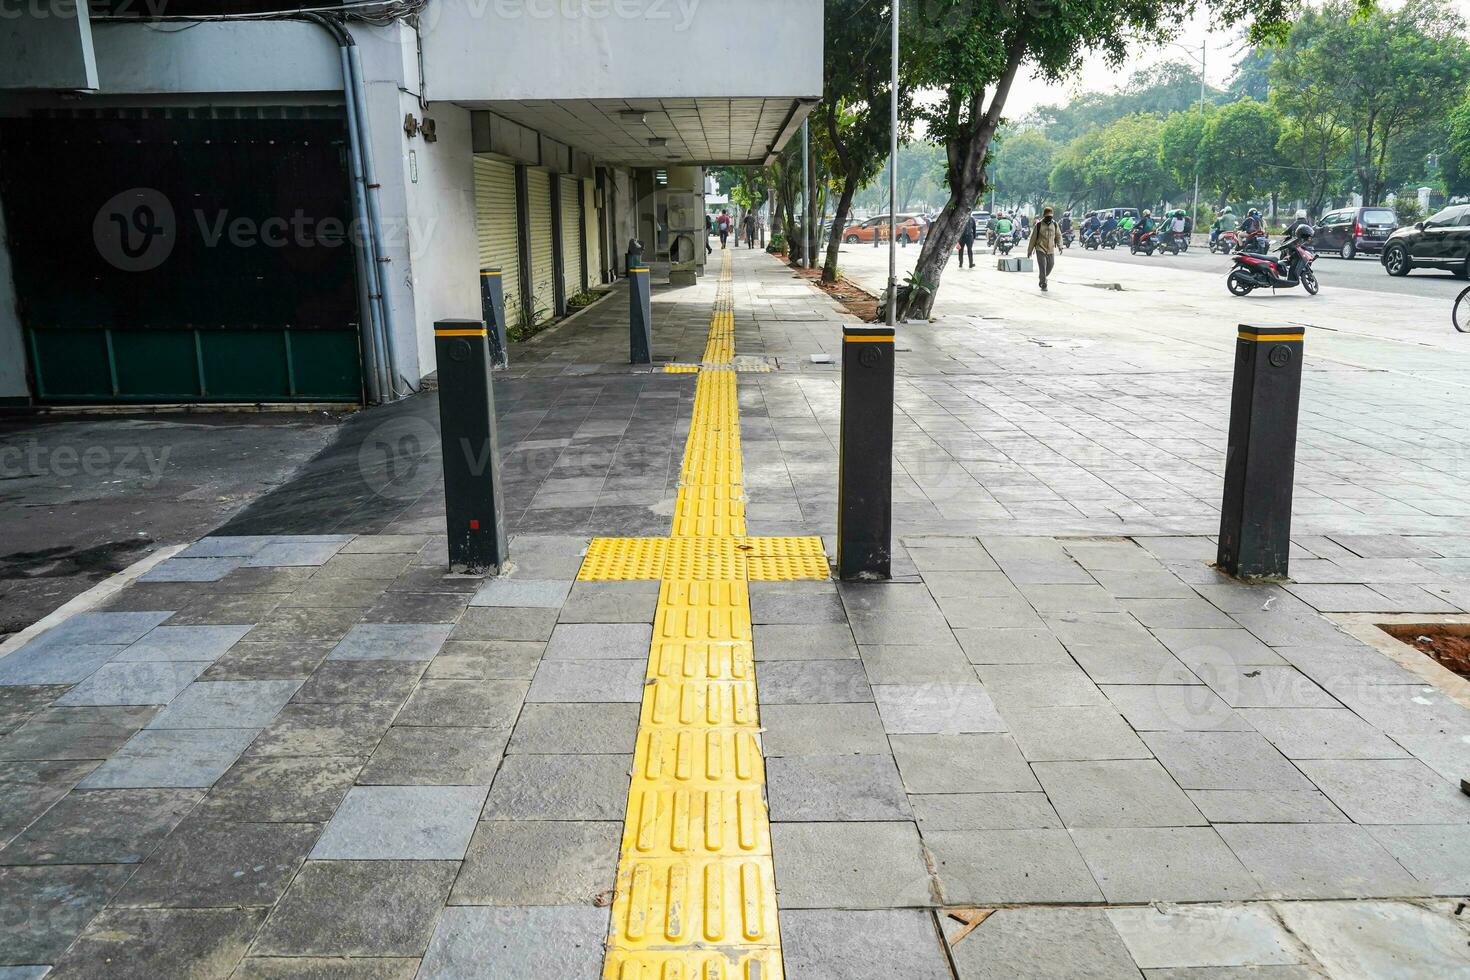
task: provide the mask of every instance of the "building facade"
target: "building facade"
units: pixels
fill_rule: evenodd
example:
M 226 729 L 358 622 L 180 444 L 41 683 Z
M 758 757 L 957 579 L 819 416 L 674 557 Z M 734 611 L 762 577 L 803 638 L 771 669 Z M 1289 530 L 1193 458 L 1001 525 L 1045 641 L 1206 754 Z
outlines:
M 284 11 L 270 0 L 183 0 L 160 6 L 125 0 L 81 10 L 58 0 L 0 23 L 0 313 L 0 404 L 210 402 L 354 402 L 387 400 L 413 390 L 433 369 L 433 321 L 481 315 L 480 273 L 500 270 L 509 323 L 533 325 L 564 315 L 575 298 L 620 276 L 628 240 L 638 237 L 656 274 L 687 283 L 702 269 L 703 177 L 708 164 L 763 164 L 788 140 L 821 91 L 821 0 L 443 0 Z

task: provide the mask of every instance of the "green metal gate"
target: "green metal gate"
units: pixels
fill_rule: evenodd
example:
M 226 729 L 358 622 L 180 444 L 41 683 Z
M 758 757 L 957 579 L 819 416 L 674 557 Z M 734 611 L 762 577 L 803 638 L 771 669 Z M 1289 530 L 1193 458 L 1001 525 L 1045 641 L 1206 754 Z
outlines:
M 34 397 L 42 403 L 299 401 L 361 401 L 359 316 L 343 123 L 333 119 L 39 119 L 7 120 L 0 132 L 0 184 Z

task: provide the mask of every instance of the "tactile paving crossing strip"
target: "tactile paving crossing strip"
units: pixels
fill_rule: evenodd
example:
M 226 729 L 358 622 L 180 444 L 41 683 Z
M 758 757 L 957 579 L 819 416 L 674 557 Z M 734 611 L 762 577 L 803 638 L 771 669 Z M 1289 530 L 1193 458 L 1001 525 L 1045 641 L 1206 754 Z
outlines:
M 604 980 L 783 980 L 763 757 L 761 753 L 748 582 L 828 578 L 829 570 L 819 537 L 746 537 L 735 371 L 731 255 L 722 265 L 705 356 L 699 375 L 670 538 L 598 538 L 591 543 L 578 577 L 581 581 L 659 579 L 660 584 L 603 973 Z

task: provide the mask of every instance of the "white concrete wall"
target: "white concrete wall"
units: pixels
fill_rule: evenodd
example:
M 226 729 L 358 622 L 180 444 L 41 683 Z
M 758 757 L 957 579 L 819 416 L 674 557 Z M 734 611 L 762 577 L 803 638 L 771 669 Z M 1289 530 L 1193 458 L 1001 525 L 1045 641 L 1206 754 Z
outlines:
M 99 92 L 106 95 L 259 92 L 341 91 L 342 85 L 338 48 L 326 30 L 313 24 L 294 21 L 252 21 L 244 22 L 201 22 L 186 30 L 148 28 L 142 25 L 100 21 L 92 26 L 96 54 Z
M 424 17 L 424 49 L 428 89 L 436 99 L 462 101 L 698 97 L 820 97 L 822 89 L 823 0 L 433 0 Z

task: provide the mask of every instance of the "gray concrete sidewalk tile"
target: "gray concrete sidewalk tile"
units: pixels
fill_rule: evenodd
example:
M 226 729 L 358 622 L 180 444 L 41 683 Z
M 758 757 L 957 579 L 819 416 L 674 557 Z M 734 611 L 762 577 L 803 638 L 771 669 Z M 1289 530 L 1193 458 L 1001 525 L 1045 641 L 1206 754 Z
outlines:
M 852 632 L 845 622 L 837 623 L 756 625 L 753 629 L 754 656 L 757 661 L 818 660 L 835 659 L 854 659 L 858 657 L 858 649 L 854 641 Z
M 293 680 L 267 681 L 196 681 L 186 688 L 149 723 L 147 729 L 210 729 L 214 728 L 245 729 L 266 727 L 300 687 L 300 683 Z
M 1122 612 L 1123 608 L 1114 596 L 1097 584 L 1040 584 L 1036 585 L 1021 585 L 1020 591 L 1025 600 L 1039 613 Z
M 253 758 L 292 756 L 331 757 L 368 756 L 392 721 L 398 705 L 374 703 L 370 704 L 289 704 L 280 711 L 271 725 L 262 732 L 249 751 Z
M 909 558 L 921 573 L 956 571 L 992 571 L 997 569 L 996 562 L 975 542 L 969 546 L 943 547 L 911 546 L 906 548 Z
M 206 583 L 202 587 L 206 592 L 238 594 L 245 593 L 286 595 L 303 586 L 318 570 L 314 567 L 239 567 L 213 583 Z
M 614 703 L 532 703 L 522 706 L 506 751 L 515 754 L 627 754 L 634 748 L 639 718 L 639 705 L 627 702 Z
M 363 765 L 360 759 L 332 757 L 247 758 L 237 762 L 218 780 L 201 806 L 201 813 L 219 821 L 287 823 L 324 823 L 331 818 Z
M 1034 763 L 1032 769 L 1067 827 L 1171 827 L 1203 825 L 1206 821 L 1159 763 L 1152 760 L 1126 760 L 1120 761 Z
M 454 624 L 467 607 L 468 600 L 466 595 L 445 592 L 429 593 L 403 591 L 384 593 L 363 613 L 362 623 L 395 623 L 400 624 L 427 623 Z
M 122 664 L 107 663 L 55 702 L 57 706 L 161 705 L 169 703 L 205 670 L 207 664 L 200 662 L 142 662 Z
M 1162 646 L 1148 648 L 1082 644 L 1073 643 L 1067 647 L 1071 655 L 1095 684 L 1122 684 L 1189 685 L 1199 683 L 1197 676 Z
M 67 794 L 0 851 L 0 864 L 128 864 L 142 862 L 204 796 L 202 790 L 129 789 L 125 790 L 80 790 Z
M 848 623 L 858 644 L 947 644 L 953 641 L 952 628 L 955 624 L 936 612 L 900 608 L 893 610 L 868 611 L 850 610 Z M 945 602 L 958 602 L 952 599 Z
M 525 699 L 528 686 L 525 681 L 511 680 L 476 681 L 454 680 L 425 680 L 419 684 L 393 721 L 396 726 L 480 728 L 500 730 L 508 734 Z
M 911 795 L 910 799 L 921 831 L 926 835 L 933 831 L 958 830 L 1051 829 L 1061 828 L 1061 822 L 1043 792 L 997 793 Z
M 304 681 L 324 661 L 335 641 L 304 640 L 297 643 L 279 640 L 254 642 L 247 639 L 237 644 L 199 676 L 201 680 L 293 680 Z
M 1460 823 L 1448 825 L 1377 826 L 1368 828 L 1370 834 L 1409 872 L 1438 895 L 1463 895 L 1470 891 L 1470 826 Z
M 769 758 L 766 764 L 767 791 L 771 819 L 779 821 L 877 821 L 910 819 L 912 815 L 893 757 L 885 755 L 820 755 Z
M 244 955 L 266 916 L 265 909 L 110 909 L 97 916 L 48 975 L 49 980 L 76 980 L 104 976 L 111 980 L 155 980 L 162 977 L 188 977 L 192 980 L 226 980 Z
M 321 829 L 319 824 L 239 823 L 192 819 L 180 825 L 134 875 L 111 903 L 118 907 L 223 908 L 270 906 L 278 900 L 306 856 Z
M 1043 625 L 1041 618 L 1029 602 L 1023 596 L 990 597 L 956 596 L 939 598 L 938 604 L 950 629 L 985 628 L 1007 628 L 1036 629 Z M 901 642 L 902 632 L 895 629 L 896 638 L 887 642 Z M 866 643 L 866 638 L 859 636 Z
M 776 661 L 763 663 L 757 671 L 757 685 L 760 705 L 873 702 L 873 696 L 861 660 Z
M 652 640 L 652 626 L 647 624 L 560 624 L 555 626 L 544 653 L 544 659 L 557 661 L 607 659 L 612 660 L 634 660 L 647 658 Z
M 905 734 L 961 734 L 1005 731 L 1006 727 L 982 684 L 929 683 L 918 685 L 883 685 L 873 687 L 873 694 L 885 729 L 890 735 Z
M 330 661 L 321 664 L 291 697 L 292 703 L 383 703 L 400 704 L 405 701 L 426 671 L 423 661 Z
M 776 864 L 777 891 L 781 910 L 808 908 L 887 909 L 898 907 L 924 907 L 936 904 L 918 833 L 911 822 L 876 823 L 862 822 L 827 823 L 777 822 L 772 825 L 773 849 L 781 858 Z
M 1271 647 L 1291 646 L 1314 647 L 1328 647 L 1341 646 L 1352 641 L 1331 623 L 1311 611 L 1303 612 L 1291 606 L 1279 603 L 1268 610 L 1258 608 L 1250 611 L 1233 612 L 1229 614 L 1234 621 Z
M 1012 705 L 1003 702 L 997 707 L 1027 761 L 1081 761 L 1115 759 L 1141 759 L 1151 757 L 1151 753 L 1120 714 L 1109 705 L 1073 706 L 1042 708 Z
M 486 786 L 355 786 L 350 790 L 311 851 L 312 860 L 384 860 L 457 861 L 463 858 L 488 791 Z
M 814 980 L 848 980 L 863 976 L 901 976 L 908 980 L 951 980 L 949 966 L 931 916 L 924 911 L 909 909 L 869 910 L 826 909 L 792 909 L 781 914 L 782 948 L 785 971 L 791 976 Z
M 254 626 L 244 642 L 294 644 L 320 641 L 334 645 L 341 642 L 361 617 L 362 609 L 355 607 L 290 607 L 284 604 Z
M 87 612 L 74 615 L 29 642 L 26 646 L 37 644 L 92 645 L 127 645 L 136 641 L 174 614 L 170 611 L 145 611 Z
M 434 679 L 458 679 L 475 680 L 510 679 L 531 680 L 543 654 L 545 644 L 529 641 L 471 641 L 450 639 L 428 667 L 425 676 Z
M 1212 691 L 1203 685 L 1110 685 L 1101 688 L 1107 697 L 1136 731 L 1251 731 L 1250 725 Z
M 251 557 L 263 547 L 271 543 L 273 539 L 270 535 L 212 535 L 201 538 L 179 553 L 177 557 L 190 558 L 217 557 Z
M 457 907 L 444 910 L 418 974 L 418 980 L 523 980 L 534 977 L 554 977 L 563 980 L 595 980 L 601 973 L 608 920 L 607 910 L 587 907 L 542 907 L 520 908 Z
M 358 777 L 358 784 L 400 786 L 423 785 L 461 786 L 470 785 L 488 786 L 494 777 L 507 741 L 508 731 L 504 729 L 441 727 L 395 727 L 388 730 Z
M 413 980 L 420 964 L 419 957 L 338 958 L 334 957 L 246 957 L 230 980 Z
M 935 598 L 962 597 L 1003 597 L 1019 595 L 1019 591 L 1000 570 L 988 571 L 932 571 L 924 574 L 924 582 Z
M 1099 689 L 1083 670 L 1075 665 L 1053 664 L 987 664 L 977 666 L 976 672 L 990 694 L 997 702 L 1029 707 L 1050 707 L 1104 704 L 1105 699 Z
M 1154 755 L 1181 787 L 1187 790 L 1308 791 L 1314 787 L 1306 777 L 1259 734 L 1243 732 L 1156 732 L 1143 734 L 1142 738 Z
M 1235 823 L 1348 823 L 1348 818 L 1317 789 L 1304 791 L 1263 791 L 1203 790 L 1189 791 L 1187 795 L 1212 824 Z
M 505 578 L 496 578 L 485 581 L 470 601 L 473 606 L 520 607 L 559 609 L 567 598 L 571 584 L 570 580 L 548 579 L 544 580 Z
M 955 630 L 954 634 L 970 663 L 977 665 L 990 664 L 1070 664 L 1071 660 L 1061 643 L 1049 629 L 1010 629 L 987 628 Z
M 248 567 L 319 566 L 324 564 L 341 550 L 345 543 L 336 541 L 316 542 L 281 538 L 257 549 L 245 562 Z
M 145 730 L 138 733 L 112 757 L 91 773 L 79 786 L 85 789 L 120 788 L 208 788 L 227 770 L 258 735 L 257 729 L 212 729 L 208 730 Z
M 557 619 L 557 610 L 553 608 L 513 607 L 481 607 L 471 606 L 465 612 L 451 634 L 452 640 L 475 640 L 548 641 Z
M 1193 589 L 1165 567 L 1157 565 L 1150 568 L 1120 569 L 1090 569 L 1091 576 L 1111 595 L 1120 599 L 1180 599 L 1191 598 L 1196 595 Z
M 257 955 L 288 956 L 421 956 L 427 947 L 435 921 L 447 899 L 460 865 L 455 861 L 308 861 L 292 882 L 251 950 Z
M 1430 685 L 1354 685 L 1339 690 L 1338 695 L 1342 703 L 1375 727 L 1396 738 L 1400 735 L 1438 735 L 1451 734 L 1470 735 L 1470 710 Z
M 1000 909 L 962 942 L 952 948 L 960 980 L 1073 980 L 1082 976 L 1092 980 L 1138 980 L 1139 974 L 1127 949 L 1102 909 Z M 1037 956 L 1038 949 L 1046 949 L 1047 956 Z
M 1310 903 L 1276 903 L 1273 908 L 1298 940 L 1302 942 L 1332 977 L 1462 977 L 1470 974 L 1470 957 L 1467 953 L 1464 925 L 1449 910 L 1398 902 L 1318 902 Z
M 177 612 L 166 621 L 166 626 L 227 626 L 239 624 L 254 624 L 269 616 L 281 603 L 283 596 L 279 594 L 257 593 L 204 593 L 191 599 Z
M 249 559 L 238 557 L 182 558 L 175 557 L 165 560 L 138 577 L 137 581 L 143 583 L 163 583 L 176 582 L 200 583 L 217 582 L 246 563 Z
M 160 625 L 122 651 L 115 657 L 116 662 L 151 661 L 215 661 L 253 629 L 251 624 L 230 625 Z
M 377 660 L 430 661 L 437 655 L 454 628 L 446 624 L 360 624 L 351 628 L 329 655 L 330 660 Z
M 91 761 L 25 761 L 0 763 L 0 846 L 20 832 L 66 794 L 98 764 Z
M 825 591 L 780 591 L 752 589 L 750 594 L 752 622 L 756 625 L 846 624 L 846 612 L 834 588 L 829 586 Z M 774 585 L 787 583 L 766 583 Z
M 6 686 L 0 685 L 0 734 L 11 732 L 45 709 L 66 690 L 66 685 L 28 685 Z
M 1233 824 L 1216 826 L 1217 831 L 1259 883 L 1264 894 L 1276 898 L 1348 898 L 1420 894 L 1424 889 L 1364 828 L 1348 824 Z
M 1153 631 L 1154 635 L 1187 666 L 1210 664 L 1234 666 L 1282 665 L 1286 663 L 1279 655 L 1246 630 L 1242 629 L 1189 629 L 1161 628 Z
M 1206 827 L 1102 828 L 1072 830 L 1072 838 L 1109 903 L 1206 902 L 1238 900 L 1253 897 L 1257 890 L 1256 882 L 1213 829 Z
M 1323 649 L 1296 647 L 1281 647 L 1276 651 L 1290 664 L 1329 691 L 1370 685 L 1423 684 L 1422 678 L 1400 666 L 1382 653 L 1366 646 L 1350 647 L 1340 646 Z
M 40 711 L 0 741 L 0 761 L 79 760 L 104 760 L 119 748 L 156 713 L 153 706 L 104 706 L 73 708 L 52 708 Z
M 29 966 L 0 966 L 0 980 L 42 980 L 51 970 L 50 965 L 33 965 Z
M 1251 708 L 1239 710 L 1240 715 L 1271 742 L 1286 757 L 1292 759 L 1380 759 L 1404 758 L 1406 754 L 1403 748 L 1350 711 L 1340 708 Z
M 1140 969 L 1210 967 L 1246 967 L 1301 964 L 1308 962 L 1307 954 L 1264 905 L 1194 906 L 1119 908 L 1105 910 Z
M 973 683 L 976 675 L 971 664 L 956 644 L 944 645 L 868 645 L 858 648 L 869 682 L 876 685 L 892 684 L 907 685 L 930 683 Z
M 133 866 L 98 864 L 36 867 L 0 867 L 0 894 L 5 900 L 0 905 L 0 965 L 54 963 L 134 871 Z
M 323 609 L 356 609 L 362 612 L 381 600 L 386 595 L 382 580 L 363 580 L 337 577 L 331 578 L 314 576 L 301 586 L 283 597 L 278 609 L 314 608 Z
M 1066 830 L 1026 829 L 1019 830 L 967 831 L 925 831 L 925 842 L 932 855 L 945 904 L 966 905 L 1090 902 L 1102 901 L 1102 895 Z
M 905 791 L 912 794 L 957 794 L 1038 791 L 1040 787 L 1012 737 L 1004 734 L 967 734 L 963 735 L 892 735 L 890 740 Z
M 497 774 L 484 808 L 483 820 L 561 820 L 620 821 L 624 818 L 628 791 L 631 755 L 507 755 Z
M 532 822 L 491 821 L 478 824 L 450 898 L 451 905 L 530 906 L 567 905 L 591 906 L 607 899 L 614 887 L 621 825 L 613 821 L 554 821 Z
M 647 671 L 647 657 L 640 659 L 618 660 L 593 660 L 541 661 L 525 697 L 526 702 L 642 702 Z
M 1444 779 L 1420 761 L 1413 759 L 1387 760 L 1304 760 L 1297 763 L 1303 772 L 1340 808 L 1357 824 L 1437 824 L 1470 823 L 1470 797 L 1462 793 L 1456 784 Z
M 360 535 L 343 545 L 339 553 L 344 555 L 351 554 L 418 554 L 435 536 L 427 534 L 373 534 L 371 535 Z
M 656 609 L 660 583 L 655 581 L 619 582 L 596 582 L 578 581 L 573 584 L 560 612 L 559 621 L 564 623 L 651 623 Z M 755 604 L 755 591 L 752 589 L 752 603 Z
M 1231 629 L 1236 625 L 1232 619 L 1202 598 L 1195 597 L 1184 599 L 1126 599 L 1122 601 L 1123 606 L 1146 627 L 1153 629 Z
M 79 683 L 117 656 L 125 648 L 117 645 L 70 645 L 62 643 L 43 643 L 31 642 L 0 659 L 0 687 L 68 685 Z M 53 697 L 66 692 L 59 689 Z

